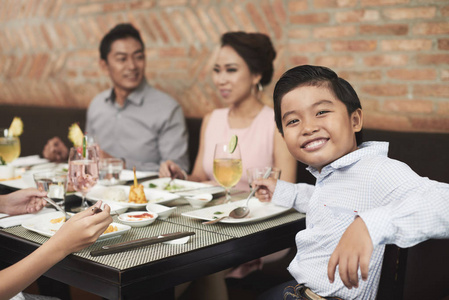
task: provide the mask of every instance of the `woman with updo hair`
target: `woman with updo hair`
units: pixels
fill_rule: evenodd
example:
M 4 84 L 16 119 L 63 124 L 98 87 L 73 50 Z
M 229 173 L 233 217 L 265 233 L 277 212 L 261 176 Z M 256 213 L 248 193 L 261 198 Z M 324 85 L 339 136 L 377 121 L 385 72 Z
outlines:
M 273 62 L 276 56 L 276 52 L 268 36 L 261 33 L 229 32 L 222 35 L 220 48 L 213 68 L 212 79 L 226 107 L 213 110 L 203 118 L 200 139 L 199 150 L 191 175 L 184 174 L 180 167 L 171 161 L 167 161 L 161 164 L 159 176 L 164 177 L 172 176 L 193 181 L 202 182 L 214 180 L 213 173 L 213 159 L 215 144 L 224 141 L 229 141 L 232 135 L 237 135 L 242 157 L 242 176 L 235 188 L 248 191 L 249 187 L 246 170 L 252 167 L 264 167 L 269 166 L 281 169 L 281 179 L 290 182 L 296 182 L 296 162 L 289 152 L 280 133 L 276 129 L 273 109 L 263 104 L 261 98 L 263 87 L 271 82 L 273 74 Z

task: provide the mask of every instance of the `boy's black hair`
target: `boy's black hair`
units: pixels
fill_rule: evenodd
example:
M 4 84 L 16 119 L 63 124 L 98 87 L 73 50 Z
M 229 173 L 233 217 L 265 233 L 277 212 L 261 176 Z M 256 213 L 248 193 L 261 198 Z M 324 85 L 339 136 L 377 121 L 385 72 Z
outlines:
M 249 33 L 238 31 L 240 32 L 228 32 L 222 35 L 221 40 L 221 46 L 229 46 L 235 50 L 238 54 L 246 63 L 253 74 L 261 74 L 260 84 L 263 86 L 268 85 L 271 81 L 273 74 L 274 67 L 273 66 L 273 61 L 276 56 L 276 52 L 269 37 L 265 34 L 261 33 Z
M 111 50 L 111 45 L 117 40 L 124 39 L 130 37 L 136 39 L 142 45 L 142 49 L 144 49 L 144 43 L 142 39 L 138 30 L 134 26 L 129 23 L 122 23 L 117 25 L 108 32 L 101 40 L 99 49 L 100 53 L 100 58 L 107 61 L 107 56 Z
M 283 135 L 281 108 L 281 102 L 283 97 L 288 93 L 298 87 L 305 86 L 320 86 L 324 85 L 328 87 L 340 101 L 344 103 L 347 109 L 349 115 L 361 107 L 361 104 L 357 94 L 351 85 L 345 80 L 339 77 L 335 72 L 328 68 L 319 66 L 303 65 L 292 68 L 285 72 L 278 81 L 275 86 L 273 95 L 275 119 L 278 130 Z M 363 140 L 362 130 L 355 133 L 356 137 L 357 145 L 361 144 Z

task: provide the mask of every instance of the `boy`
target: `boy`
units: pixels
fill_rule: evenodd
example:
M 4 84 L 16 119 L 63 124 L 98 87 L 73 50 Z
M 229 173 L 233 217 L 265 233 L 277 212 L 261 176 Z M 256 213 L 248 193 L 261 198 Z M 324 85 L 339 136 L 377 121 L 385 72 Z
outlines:
M 352 86 L 328 68 L 304 65 L 294 68 L 286 72 L 277 83 L 274 92 L 275 121 L 292 155 L 298 160 L 309 165 L 308 169 L 317 179 L 315 186 L 304 184 L 294 184 L 267 179 L 254 182 L 261 188 L 256 195 L 261 201 L 270 201 L 283 206 L 294 207 L 299 211 L 307 213 L 306 229 L 296 235 L 297 254 L 288 268 L 295 280 L 283 286 L 291 286 L 284 290 L 284 299 L 319 299 L 324 296 L 330 299 L 375 299 L 379 282 L 385 243 L 395 243 L 402 247 L 409 247 L 427 238 L 448 236 L 449 185 L 420 177 L 405 164 L 387 157 L 388 142 L 373 142 L 361 143 L 363 115 L 359 99 Z M 269 293 L 262 299 L 279 299 L 282 293 Z M 364 281 L 359 281 L 357 271 L 360 264 Z M 335 268 L 339 264 L 339 273 L 334 278 Z M 439 213 L 440 218 L 430 218 Z M 417 224 L 424 219 L 427 223 Z

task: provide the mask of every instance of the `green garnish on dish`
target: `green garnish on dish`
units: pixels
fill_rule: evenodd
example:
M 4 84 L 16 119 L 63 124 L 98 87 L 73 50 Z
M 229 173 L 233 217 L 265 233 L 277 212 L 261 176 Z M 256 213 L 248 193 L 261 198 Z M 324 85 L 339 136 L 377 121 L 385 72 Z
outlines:
M 156 184 L 152 183 L 150 183 L 149 186 L 149 188 L 155 188 L 158 186 Z
M 223 212 L 217 211 L 213 213 L 215 214 L 213 215 L 218 215 L 223 214 Z

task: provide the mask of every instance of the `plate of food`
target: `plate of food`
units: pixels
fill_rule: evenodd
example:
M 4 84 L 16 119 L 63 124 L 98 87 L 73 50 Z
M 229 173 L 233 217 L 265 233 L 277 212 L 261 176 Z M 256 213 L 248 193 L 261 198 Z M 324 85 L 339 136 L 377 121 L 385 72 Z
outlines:
M 138 208 L 144 210 L 148 203 L 166 203 L 178 198 L 180 196 L 170 193 L 154 189 L 144 188 L 141 184 L 142 188 L 136 189 L 132 186 L 126 186 L 122 185 L 114 186 L 107 186 L 95 185 L 92 189 L 86 196 L 87 199 L 95 202 L 101 200 L 106 203 L 115 203 L 128 208 Z
M 259 221 L 271 218 L 281 214 L 291 209 L 290 208 L 279 206 L 274 204 L 270 202 L 267 203 L 258 201 L 258 199 L 256 198 L 251 199 L 249 204 L 250 212 L 247 216 L 241 219 L 226 218 L 221 221 L 221 223 L 228 223 L 232 224 L 239 223 L 246 223 Z M 246 204 L 246 200 L 247 199 L 233 202 L 214 206 L 188 212 L 183 213 L 180 215 L 184 216 L 203 220 L 208 221 L 214 220 L 221 217 L 226 216 L 234 209 L 240 206 L 244 206 Z
M 225 192 L 224 188 L 204 183 L 183 180 L 179 179 L 175 179 L 170 182 L 171 178 L 167 177 L 145 181 L 141 184 L 146 188 L 165 191 L 172 193 L 180 193 L 180 195 L 194 195 L 198 193 L 202 194 L 206 193 L 215 194 Z
M 44 236 L 49 237 L 53 236 L 56 232 L 63 224 L 65 220 L 65 215 L 61 212 L 53 212 L 49 213 L 43 214 L 27 220 L 22 223 L 22 227 L 26 228 L 28 230 L 35 232 Z M 104 233 L 97 240 L 101 240 L 122 235 L 131 229 L 131 227 L 127 225 L 112 222 L 108 227 Z

